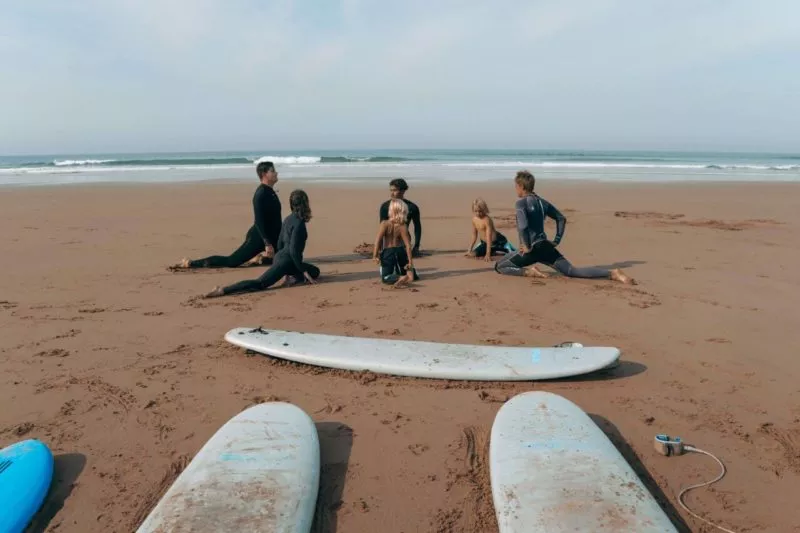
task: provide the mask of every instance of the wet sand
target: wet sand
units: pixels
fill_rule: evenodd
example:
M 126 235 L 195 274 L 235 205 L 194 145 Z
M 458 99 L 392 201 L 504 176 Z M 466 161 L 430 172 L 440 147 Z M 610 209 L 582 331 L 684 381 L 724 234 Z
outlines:
M 80 532 L 132 531 L 174 476 L 223 423 L 250 404 L 278 399 L 296 403 L 318 422 L 324 463 L 316 531 L 496 532 L 485 452 L 494 415 L 505 399 L 527 390 L 545 390 L 564 395 L 591 413 L 684 530 L 703 531 L 699 523 L 676 508 L 679 489 L 717 475 L 717 464 L 699 454 L 673 458 L 656 455 L 651 444 L 655 433 L 669 433 L 721 457 L 729 471 L 714 488 L 694 490 L 686 500 L 695 511 L 736 531 L 784 532 L 800 529 L 796 498 L 800 490 L 800 376 L 796 262 L 800 256 L 796 184 L 620 184 L 540 182 L 536 189 L 570 219 L 560 249 L 574 264 L 623 267 L 640 285 L 626 286 L 603 280 L 525 279 L 495 275 L 490 264 L 462 257 L 469 242 L 470 203 L 477 194 L 487 199 L 500 230 L 514 242 L 512 184 L 475 187 L 413 185 L 407 196 L 422 208 L 423 248 L 431 254 L 416 261 L 422 280 L 409 290 L 388 290 L 378 282 L 375 264 L 351 251 L 374 238 L 384 187 L 307 186 L 314 213 L 306 257 L 322 269 L 321 284 L 208 300 L 193 298 L 218 285 L 258 276 L 263 267 L 171 273 L 164 268 L 186 256 L 195 258 L 235 250 L 251 223 L 250 201 L 255 184 L 201 184 L 3 189 L 0 195 L 0 321 L 3 333 L 0 343 L 0 447 L 24 438 L 42 438 L 57 455 L 54 488 L 37 522 L 37 530 Z M 227 330 L 242 325 L 353 335 L 471 343 L 545 346 L 568 340 L 621 348 L 623 363 L 611 373 L 546 383 L 488 383 L 406 379 L 312 368 L 245 353 L 221 340 Z M 293 183 L 278 184 L 285 216 Z

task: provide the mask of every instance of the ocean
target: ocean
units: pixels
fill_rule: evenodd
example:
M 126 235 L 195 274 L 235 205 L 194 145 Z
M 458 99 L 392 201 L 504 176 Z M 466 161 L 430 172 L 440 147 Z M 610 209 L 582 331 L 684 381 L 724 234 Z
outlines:
M 87 183 L 143 183 L 215 180 L 256 180 L 255 165 L 260 160 L 274 161 L 282 179 L 305 181 L 362 183 L 399 177 L 418 182 L 481 182 L 511 178 L 518 169 L 528 169 L 538 178 L 645 182 L 668 181 L 800 181 L 800 154 L 625 151 L 539 150 L 337 150 L 225 152 L 114 154 L 76 154 L 21 156 L 0 156 L 0 185 L 30 186 Z

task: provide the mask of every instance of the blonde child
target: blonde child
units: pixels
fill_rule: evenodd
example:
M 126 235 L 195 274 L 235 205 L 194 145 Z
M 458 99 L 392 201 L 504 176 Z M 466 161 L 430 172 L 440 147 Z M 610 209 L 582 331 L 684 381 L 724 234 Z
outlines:
M 489 209 L 487 204 L 482 198 L 478 198 L 473 201 L 472 208 L 473 215 L 472 222 L 472 239 L 465 256 L 478 258 L 483 257 L 483 261 L 491 261 L 492 254 L 504 254 L 515 251 L 515 248 L 510 244 L 505 236 L 496 230 L 492 219 L 489 215 Z M 486 245 L 491 242 L 491 246 Z M 475 246 L 478 240 L 479 244 Z
M 404 200 L 393 199 L 389 202 L 388 219 L 380 223 L 373 249 L 373 261 L 380 265 L 380 274 L 382 282 L 386 284 L 392 283 L 397 287 L 419 279 L 413 265 L 411 241 L 406 223 L 408 215 L 408 208 Z

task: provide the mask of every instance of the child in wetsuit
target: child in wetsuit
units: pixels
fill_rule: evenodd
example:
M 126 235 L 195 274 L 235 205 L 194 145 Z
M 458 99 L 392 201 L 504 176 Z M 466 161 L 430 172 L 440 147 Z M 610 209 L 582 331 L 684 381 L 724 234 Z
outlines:
M 316 266 L 303 262 L 303 255 L 308 235 L 306 225 L 311 218 L 311 211 L 307 194 L 301 190 L 294 190 L 290 196 L 290 203 L 291 213 L 283 222 L 277 245 L 278 250 L 274 257 L 274 261 L 271 267 L 258 279 L 241 281 L 225 287 L 218 287 L 204 296 L 208 298 L 245 292 L 263 291 L 267 289 L 285 277 L 287 286 L 305 281 L 313 284 L 320 274 L 320 270 Z
M 478 258 L 483 257 L 484 261 L 491 261 L 492 254 L 499 254 L 503 255 L 516 250 L 502 233 L 496 231 L 493 220 L 489 215 L 489 209 L 487 204 L 482 198 L 478 198 L 473 201 L 472 208 L 473 215 L 472 222 L 472 240 L 465 256 Z M 487 242 L 491 243 L 491 247 L 487 247 Z M 479 244 L 475 246 L 478 240 Z
M 397 199 L 391 199 L 389 206 L 388 219 L 380 223 L 373 249 L 373 261 L 380 265 L 380 273 L 382 282 L 386 284 L 394 283 L 395 288 L 419 279 L 413 266 L 411 242 L 406 221 L 408 214 L 408 207 L 404 201 Z

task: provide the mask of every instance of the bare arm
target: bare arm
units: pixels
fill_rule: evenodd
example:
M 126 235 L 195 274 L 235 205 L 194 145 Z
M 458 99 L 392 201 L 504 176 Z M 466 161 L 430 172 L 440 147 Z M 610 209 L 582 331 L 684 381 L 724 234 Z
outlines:
M 379 226 L 378 232 L 373 246 L 373 255 L 372 257 L 374 261 L 378 262 L 378 255 L 381 251 L 381 247 L 384 235 L 385 235 L 386 227 L 385 223 L 381 222 Z
M 494 231 L 494 226 L 493 222 L 491 218 L 487 216 L 485 224 L 485 233 L 484 240 L 486 243 L 486 249 L 485 260 L 490 262 L 492 253 L 492 247 Z
M 474 218 L 471 221 L 472 224 L 471 233 L 472 231 L 471 242 L 465 255 L 467 256 L 471 256 L 475 245 L 478 239 L 478 230 Z
M 411 244 L 410 237 L 407 227 L 403 226 L 401 228 L 401 237 L 404 243 L 405 247 L 408 257 L 409 261 L 408 266 L 408 270 L 411 270 L 413 267 L 413 261 Z

